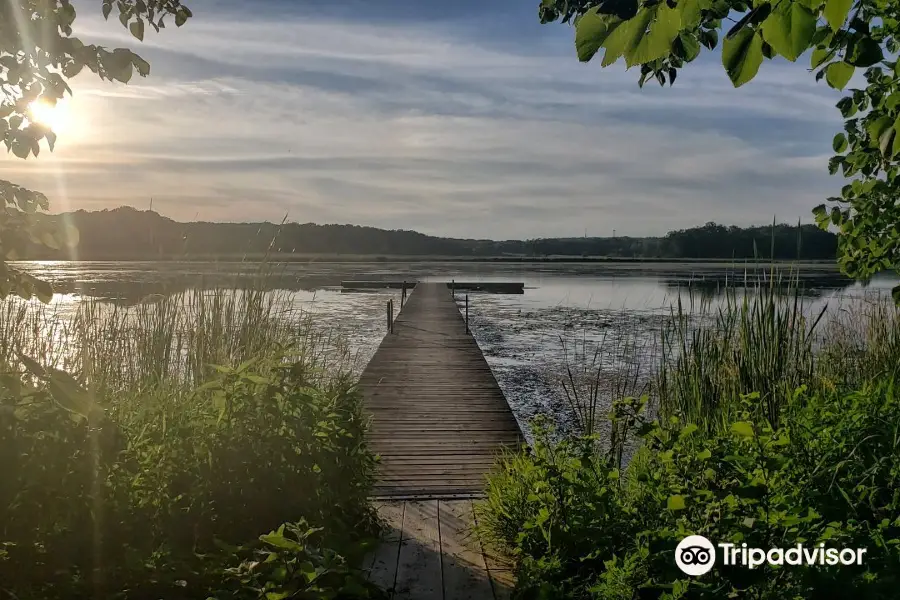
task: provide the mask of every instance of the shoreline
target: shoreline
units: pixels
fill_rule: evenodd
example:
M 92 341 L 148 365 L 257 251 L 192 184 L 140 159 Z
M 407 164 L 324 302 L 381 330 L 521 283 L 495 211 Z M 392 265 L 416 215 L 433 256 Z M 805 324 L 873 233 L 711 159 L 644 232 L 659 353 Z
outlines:
M 772 267 L 790 267 L 839 272 L 836 260 L 811 260 L 703 258 L 583 257 L 562 256 L 558 257 L 480 257 L 376 255 L 286 255 L 277 254 L 268 256 L 240 255 L 205 256 L 121 257 L 38 258 L 7 261 L 10 265 L 23 264 L 63 263 L 68 265 L 98 263 L 168 263 L 247 264 L 252 265 L 267 264 L 379 264 L 508 264 L 519 265 L 542 264 L 569 265 L 600 265 L 612 268 L 652 268 L 658 266 L 672 267 L 739 268 L 750 267 L 757 269 Z

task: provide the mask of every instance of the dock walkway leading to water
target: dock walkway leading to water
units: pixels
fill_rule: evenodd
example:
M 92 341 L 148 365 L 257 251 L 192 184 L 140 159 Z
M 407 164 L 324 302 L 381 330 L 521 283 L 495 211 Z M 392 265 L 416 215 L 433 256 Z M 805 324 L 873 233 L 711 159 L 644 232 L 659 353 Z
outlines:
M 503 447 L 515 447 L 522 442 L 520 429 L 474 337 L 466 332 L 465 323 L 450 292 L 444 284 L 419 283 L 394 321 L 393 333 L 388 333 L 359 380 L 365 406 L 372 419 L 369 435 L 370 449 L 381 456 L 375 494 L 379 496 L 430 498 L 477 495 L 482 492 L 485 475 L 494 463 L 496 455 Z
M 394 321 L 392 333 L 388 333 L 359 380 L 365 407 L 372 420 L 368 439 L 371 450 L 381 456 L 375 490 L 376 504 L 389 530 L 366 566 L 370 579 L 388 590 L 393 599 L 428 600 L 493 600 L 507 597 L 512 586 L 510 566 L 488 553 L 469 535 L 474 518 L 470 498 L 482 495 L 485 478 L 503 448 L 517 448 L 523 441 L 520 429 L 474 337 L 466 331 L 466 325 L 446 284 L 419 283 Z

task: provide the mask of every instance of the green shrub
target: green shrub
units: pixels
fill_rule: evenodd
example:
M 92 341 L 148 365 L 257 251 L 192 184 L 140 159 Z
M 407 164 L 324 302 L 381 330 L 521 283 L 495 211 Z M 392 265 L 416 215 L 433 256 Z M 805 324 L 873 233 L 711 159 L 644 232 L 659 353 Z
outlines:
M 223 303 L 196 316 L 164 302 L 156 308 L 103 316 L 95 321 L 73 319 L 49 333 L 34 315 L 15 313 L 42 325 L 29 332 L 8 330 L 0 377 L 0 594 L 20 599 L 143 598 L 277 598 L 288 589 L 295 598 L 326 598 L 341 594 L 371 595 L 352 566 L 359 562 L 377 528 L 368 497 L 373 480 L 374 458 L 365 445 L 363 407 L 349 372 L 322 362 L 321 340 L 302 328 L 310 321 L 287 320 L 281 325 L 266 326 L 273 314 L 247 318 L 249 305 Z M 43 335 L 54 335 L 69 352 L 54 355 L 76 375 L 17 354 L 16 348 L 39 349 Z M 202 355 L 222 359 L 219 366 L 195 364 Z M 256 348 L 255 356 L 246 360 L 241 338 Z M 193 330 L 167 330 L 173 323 L 198 324 Z M 111 366 L 96 360 L 115 361 L 119 354 L 126 360 Z M 271 560 L 259 566 L 260 555 Z
M 507 458 L 489 481 L 487 499 L 477 507 L 480 532 L 487 542 L 512 553 L 518 564 L 518 598 L 712 599 L 729 597 L 762 599 L 895 598 L 900 576 L 900 399 L 889 380 L 848 393 L 797 391 L 797 397 L 784 402 L 787 412 L 776 429 L 753 420 L 758 394 L 745 396 L 740 410 L 726 428 L 709 432 L 674 418 L 664 423 L 648 422 L 640 429 L 644 444 L 624 474 L 607 453 L 599 453 L 595 439 L 569 439 L 553 443 L 539 433 L 531 453 Z M 676 567 L 673 551 L 680 540 L 690 534 L 701 534 L 716 543 L 787 548 L 797 545 L 868 549 L 862 566 L 717 567 L 703 577 L 689 578 Z M 641 410 L 643 402 L 630 400 L 617 412 L 627 414 Z

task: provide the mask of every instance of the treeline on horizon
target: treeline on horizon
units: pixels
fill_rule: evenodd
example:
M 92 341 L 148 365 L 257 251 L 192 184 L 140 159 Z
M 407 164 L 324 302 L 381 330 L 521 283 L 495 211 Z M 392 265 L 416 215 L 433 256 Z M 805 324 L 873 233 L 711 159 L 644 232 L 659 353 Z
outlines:
M 826 260 L 836 258 L 837 236 L 812 225 L 791 225 L 783 224 L 747 227 L 725 226 L 710 222 L 702 226 L 672 231 L 661 237 L 554 238 L 504 241 L 444 238 L 403 230 L 385 230 L 366 226 L 305 224 L 178 222 L 153 212 L 122 207 L 103 211 L 78 211 L 50 217 L 71 224 L 79 231 L 79 239 L 72 249 L 49 250 L 34 246 L 22 257 L 28 259 L 60 259 L 77 258 L 82 260 L 153 259 L 234 257 L 270 255 L 284 260 L 287 255 L 342 255 L 472 257 L 597 257 L 685 259 L 743 259 Z

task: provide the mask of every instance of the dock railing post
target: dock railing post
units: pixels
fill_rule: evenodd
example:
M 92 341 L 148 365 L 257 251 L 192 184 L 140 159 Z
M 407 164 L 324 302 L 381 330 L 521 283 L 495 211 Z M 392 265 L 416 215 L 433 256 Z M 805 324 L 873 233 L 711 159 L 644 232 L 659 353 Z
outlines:
M 451 280 L 451 295 L 454 299 L 455 301 L 455 280 Z
M 392 299 L 388 299 L 386 306 L 386 322 L 388 334 L 393 332 L 393 312 Z
M 401 306 L 401 310 L 403 308 L 407 294 L 407 283 L 405 279 L 402 284 Z
M 468 294 L 466 294 L 465 299 L 465 316 L 466 334 L 470 334 L 469 323 L 469 309 Z

